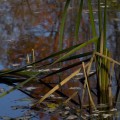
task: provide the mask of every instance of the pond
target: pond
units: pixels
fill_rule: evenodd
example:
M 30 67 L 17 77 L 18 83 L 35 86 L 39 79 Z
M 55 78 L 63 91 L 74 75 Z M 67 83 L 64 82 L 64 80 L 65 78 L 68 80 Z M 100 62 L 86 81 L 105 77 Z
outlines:
M 0 103 L 1 107 L 0 112 L 0 119 L 3 120 L 1 119 L 8 120 L 14 118 L 20 119 L 21 118 L 28 119 L 32 118 L 33 120 L 37 120 L 38 118 L 36 114 L 38 114 L 33 112 L 35 111 L 30 111 L 29 109 L 29 105 L 30 105 L 32 101 L 31 99 L 29 100 L 28 96 L 24 94 L 17 90 L 9 94 L 3 98 L 0 99 Z M 1 83 L 0 88 L 1 88 L 6 90 L 10 88 L 9 86 L 2 84 Z M 25 99 L 26 97 L 26 100 L 24 100 Z M 23 98 L 23 101 L 22 100 Z
M 70 82 L 64 85 L 64 87 L 58 89 L 58 91 L 52 94 L 44 101 L 43 101 L 41 105 L 36 107 L 31 107 L 51 89 L 62 80 L 72 73 L 80 65 L 79 60 L 83 61 L 88 58 L 89 60 L 89 55 L 86 57 L 80 58 L 67 62 L 65 61 L 62 65 L 64 66 L 57 65 L 46 67 L 42 66 L 42 65 L 51 63 L 59 57 L 51 58 L 46 61 L 34 66 L 29 65 L 26 71 L 22 73 L 16 74 L 8 74 L 7 76 L 1 77 L 0 88 L 0 95 L 5 92 L 9 90 L 26 79 L 36 74 L 37 72 L 41 72 L 41 76 L 37 76 L 35 80 L 28 83 L 23 87 L 13 91 L 3 97 L 0 98 L 0 120 L 40 120 L 61 120 L 65 119 L 69 120 L 80 119 L 103 119 L 120 120 L 120 102 L 120 97 L 119 86 L 120 82 L 119 78 L 120 74 L 120 67 L 116 65 L 113 75 L 111 83 L 112 96 L 114 107 L 107 110 L 105 109 L 109 107 L 105 104 L 100 104 L 96 105 L 99 111 L 95 111 L 91 106 L 90 108 L 86 107 L 90 102 L 87 92 L 85 95 L 88 97 L 84 100 L 85 104 L 83 107 L 82 115 L 81 116 L 80 106 L 74 104 L 80 103 L 79 99 L 82 95 L 82 91 L 84 91 L 80 89 L 83 88 L 84 82 L 82 81 L 83 73 L 79 73 L 74 76 Z M 1 0 L 0 4 L 0 66 L 1 73 L 5 70 L 15 70 L 33 62 L 40 60 L 53 53 L 59 51 L 59 32 L 61 20 L 62 13 L 66 0 L 61 0 L 57 1 L 49 0 L 41 1 L 43 0 L 8 0 Z M 82 15 L 79 32 L 79 37 L 77 41 L 75 39 L 75 34 L 74 34 L 76 22 L 77 13 L 79 6 L 79 0 L 72 0 L 68 9 L 67 16 L 64 33 L 63 49 L 70 47 L 79 43 L 82 43 L 92 38 L 92 29 L 90 25 L 90 19 L 88 7 L 87 1 L 83 3 L 83 8 Z M 107 47 L 111 53 L 113 58 L 119 62 L 120 60 L 120 0 L 108 0 L 107 3 L 107 30 L 106 34 L 107 38 Z M 96 26 L 97 34 L 99 34 L 99 26 L 98 11 L 97 7 L 98 3 L 94 0 L 92 0 L 93 14 L 95 19 L 94 20 Z M 94 47 L 93 45 L 88 45 L 85 49 L 83 48 L 72 55 L 72 56 L 84 53 L 93 51 Z M 60 104 L 64 101 L 77 91 L 76 96 L 71 103 L 67 104 Z M 97 93 L 96 86 L 96 82 L 91 82 L 93 80 L 89 80 L 92 85 L 91 89 L 95 94 Z M 105 9 L 104 1 L 101 0 L 101 8 L 103 14 Z M 63 73 L 56 73 L 57 70 L 66 71 Z M 19 81 L 10 83 L 8 77 L 12 81 L 18 80 Z M 95 102 L 97 102 L 97 98 L 94 96 L 93 98 Z M 52 72 L 54 72 L 55 76 L 51 76 Z M 42 81 L 39 79 L 45 79 L 46 82 Z M 94 67 L 93 67 L 91 72 L 94 72 Z M 81 83 L 77 82 L 80 78 Z M 72 68 L 70 65 L 76 66 Z M 72 64 L 77 63 L 77 66 Z M 48 77 L 44 76 L 48 74 Z M 95 77 L 90 79 L 95 79 Z

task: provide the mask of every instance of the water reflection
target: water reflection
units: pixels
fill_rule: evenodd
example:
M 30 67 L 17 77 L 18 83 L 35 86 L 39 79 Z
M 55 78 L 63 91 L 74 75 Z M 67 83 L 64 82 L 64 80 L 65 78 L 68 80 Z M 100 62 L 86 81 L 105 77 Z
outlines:
M 23 101 L 25 102 L 17 101 L 17 100 L 22 98 L 27 97 L 26 95 L 17 90 L 13 92 L 2 98 L 0 98 L 0 106 L 1 104 L 0 111 L 0 119 L 2 120 L 7 120 L 4 118 L 10 118 L 8 119 L 20 117 L 26 116 L 24 117 L 28 116 L 27 113 L 29 109 L 28 105 L 29 107 L 29 103 L 30 105 L 31 101 Z M 0 88 L 2 88 L 6 90 L 7 90 L 11 87 L 6 86 L 8 85 L 0 84 Z M 19 109 L 13 109 L 14 106 L 25 106 L 27 107 L 26 109 L 22 109 L 21 107 L 21 109 L 17 108 Z M 33 118 L 33 120 L 37 120 L 37 118 Z M 3 119 L 2 118 L 3 116 Z
M 36 60 L 44 57 L 53 52 L 58 51 L 59 45 L 58 47 L 59 41 L 59 34 L 60 20 L 61 12 L 63 8 L 63 4 L 61 0 L 61 2 L 45 1 L 42 2 L 40 8 L 38 3 L 37 5 L 34 1 L 30 0 L 31 7 L 30 9 L 28 5 L 26 2 L 22 2 L 21 0 L 16 1 L 2 1 L 0 4 L 0 17 L 1 15 L 0 24 L 0 64 L 0 69 L 9 68 L 14 68 L 25 65 L 27 61 L 26 57 L 31 55 L 32 51 L 33 48 L 35 51 Z M 120 12 L 112 10 L 113 9 L 109 7 L 115 7 L 113 6 L 108 5 L 108 21 L 107 25 L 108 29 L 107 33 L 108 43 L 107 42 L 108 47 L 113 54 L 114 52 L 113 57 L 118 61 L 120 61 L 120 46 L 119 48 L 120 42 L 120 28 L 119 30 L 120 24 Z M 67 47 L 77 43 L 75 42 L 74 41 L 74 34 L 75 18 L 76 14 L 74 14 L 76 9 L 75 7 L 78 3 L 73 1 L 73 2 L 69 11 L 68 12 L 68 18 L 67 20 L 68 24 L 66 25 L 65 34 L 65 38 L 64 47 Z M 24 97 L 24 95 L 17 91 L 14 92 L 1 99 L 0 100 L 2 107 L 6 107 L 6 109 L 2 110 L 0 110 L 0 115 L 3 116 L 17 117 L 18 116 L 23 115 L 23 111 L 12 111 L 10 105 L 14 103 L 9 102 L 19 98 Z M 84 3 L 85 7 L 83 11 L 83 16 L 80 30 L 79 39 L 77 42 L 82 42 L 91 38 L 91 30 L 89 24 L 88 10 L 86 3 Z M 52 120 L 57 119 L 61 119 L 57 117 L 59 116 L 54 116 L 50 117 L 48 114 L 40 113 L 40 118 L 45 120 L 50 119 Z M 120 68 L 116 66 L 116 70 L 115 77 L 118 80 L 113 82 L 113 85 L 120 84 L 119 77 L 120 79 Z M 98 21 L 95 1 L 93 1 L 94 9 L 94 13 L 96 25 L 98 25 Z M 33 92 L 33 93 L 38 95 L 40 91 L 44 92 L 43 94 L 49 90 L 49 89 L 44 90 L 45 86 L 44 85 L 43 89 L 39 89 Z M 118 98 L 119 99 L 115 98 L 118 102 L 120 101 L 120 97 L 119 86 L 117 89 L 113 88 L 115 94 L 117 90 Z M 82 52 L 87 51 L 92 49 L 93 47 L 94 46 L 90 46 L 86 49 L 80 51 Z M 66 94 L 72 94 L 72 92 L 66 90 Z M 63 88 L 65 89 L 72 84 L 73 86 L 73 82 Z M 6 86 L 2 85 L 0 86 L 6 89 L 8 87 Z M 103 8 L 104 6 L 101 2 L 101 7 Z M 33 14 L 33 12 L 37 13 L 37 16 Z M 117 1 L 117 0 L 115 1 L 111 1 L 114 3 L 118 2 Z M 23 105 L 25 104 L 26 106 L 26 103 L 19 103 Z M 74 82 L 74 86 L 78 84 Z M 9 111 L 7 115 L 5 111 Z M 71 73 L 70 72 L 69 70 L 67 74 Z M 59 77 L 55 77 L 56 80 Z M 68 75 L 64 75 L 63 77 L 67 76 Z M 115 105 L 119 106 L 118 103 Z M 98 29 L 98 26 L 95 28 Z M 16 102 L 14 105 L 17 104 Z M 49 79 L 48 82 L 50 82 Z M 36 119 L 38 118 L 33 118 Z

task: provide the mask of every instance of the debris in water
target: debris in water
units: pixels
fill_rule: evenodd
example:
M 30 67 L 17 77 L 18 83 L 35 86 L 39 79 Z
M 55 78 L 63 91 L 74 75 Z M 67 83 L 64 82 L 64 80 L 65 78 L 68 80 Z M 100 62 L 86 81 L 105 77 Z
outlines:
M 118 109 L 114 108 L 110 110 L 111 112 L 118 111 L 116 110 Z
M 5 91 L 5 89 L 1 88 L 0 89 L 0 93 L 6 92 Z
M 70 107 L 65 107 L 65 110 L 70 110 Z
M 81 87 L 71 87 L 68 89 L 77 90 L 81 90 Z
M 28 97 L 24 98 L 21 98 L 14 101 L 35 101 L 35 99 Z
M 54 103 L 47 103 L 47 107 L 52 109 L 56 109 L 54 108 L 58 107 L 58 105 Z
M 16 63 L 11 65 L 14 67 L 17 67 L 21 65 L 18 63 Z
M 31 116 L 22 116 L 24 117 L 18 117 L 14 119 L 16 120 L 30 120 L 31 118 Z
M 11 118 L 6 116 L 0 116 L 0 120 L 11 120 Z
M 10 107 L 14 110 L 21 109 L 29 109 L 29 107 L 27 106 L 21 106 L 17 105 L 19 106 L 12 106 Z
M 91 115 L 95 116 L 93 117 L 96 117 L 100 115 L 96 113 Z
M 30 91 L 32 91 L 38 88 L 39 87 L 26 87 L 25 90 Z
M 69 111 L 65 111 L 64 114 L 67 115 L 69 114 Z
M 90 117 L 90 115 L 86 114 L 85 115 L 86 117 Z
M 101 111 L 98 110 L 94 110 L 93 113 L 99 113 Z
M 112 116 L 112 114 L 103 114 L 103 116 L 102 114 L 103 118 L 107 118 Z
M 78 118 L 76 115 L 71 115 L 67 117 L 66 120 L 74 120 Z
M 60 68 L 52 68 L 51 70 L 55 71 L 60 70 Z

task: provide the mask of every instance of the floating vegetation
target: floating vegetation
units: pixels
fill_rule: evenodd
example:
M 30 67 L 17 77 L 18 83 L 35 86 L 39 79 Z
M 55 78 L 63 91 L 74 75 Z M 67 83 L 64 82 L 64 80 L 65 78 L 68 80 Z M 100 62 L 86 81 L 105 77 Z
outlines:
M 1 120 L 29 120 L 33 118 L 34 117 L 28 116 L 24 116 L 15 118 L 11 118 L 6 116 L 2 116 L 4 117 L 0 117 Z
M 0 94 L 1 94 L 6 91 L 2 88 L 0 88 Z

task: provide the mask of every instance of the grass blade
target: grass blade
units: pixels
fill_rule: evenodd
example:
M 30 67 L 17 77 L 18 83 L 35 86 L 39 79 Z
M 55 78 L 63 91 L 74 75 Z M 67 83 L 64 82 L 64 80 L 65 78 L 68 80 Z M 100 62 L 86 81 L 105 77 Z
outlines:
M 102 16 L 101 11 L 100 0 L 98 0 L 98 14 L 99 26 L 99 33 L 101 33 L 102 29 Z
M 79 46 L 81 44 L 76 44 L 78 45 L 75 45 L 65 49 L 52 54 L 42 59 L 32 63 L 26 65 L 20 68 L 13 70 L 9 70 L 2 72 L 0 72 L 0 76 L 2 76 L 6 74 L 17 72 L 27 69 L 27 66 L 29 66 L 42 62 L 46 60 L 54 57 L 69 51 Z
M 96 43 L 98 39 L 98 37 L 94 37 L 94 38 L 88 41 L 87 41 L 84 43 L 78 46 L 67 53 L 62 57 L 61 57 L 58 59 L 52 64 L 51 65 L 55 64 L 55 63 L 59 62 L 64 59 L 68 57 L 72 54 L 84 47 L 92 43 Z
M 93 37 L 97 36 L 97 32 L 96 31 L 94 19 L 92 7 L 91 2 L 91 0 L 88 0 L 88 5 L 90 17 L 90 22 L 91 24 Z
M 82 58 L 87 57 L 91 55 L 92 55 L 93 52 L 86 52 L 86 53 L 75 55 L 64 59 L 60 61 L 61 62 L 63 62 L 76 59 L 79 58 L 79 59 Z M 49 63 L 43 65 L 37 68 L 39 68 L 44 67 L 53 63 L 53 62 Z M 58 62 L 58 63 L 59 63 L 59 62 Z
M 62 16 L 62 18 L 60 28 L 60 40 L 59 38 L 60 42 L 59 40 L 60 49 L 61 51 L 63 47 L 63 43 L 64 29 L 65 23 L 67 14 L 67 10 L 69 6 L 70 2 L 70 0 L 66 0 L 66 2 Z
M 65 101 L 64 100 L 64 104 L 66 104 L 79 93 L 77 92 L 79 91 L 75 92 Z
M 25 81 L 21 83 L 7 91 L 1 94 L 0 93 L 0 98 L 3 97 L 13 91 L 22 87 L 24 86 L 22 85 L 24 85 L 32 80 L 37 77 L 40 73 L 38 73 L 33 76 L 29 78 Z
M 107 20 L 107 0 L 105 0 L 105 4 L 104 13 L 104 51 L 106 48 L 106 26 L 107 22 L 106 24 Z
M 82 16 L 83 3 L 83 0 L 81 0 L 80 3 L 78 15 L 76 22 L 75 31 L 75 39 L 78 40 L 79 29 L 80 23 Z
M 54 72 L 48 74 L 40 78 L 41 79 L 43 79 L 50 76 L 55 75 L 58 73 L 63 72 L 64 72 L 64 71 L 77 66 L 82 64 L 83 61 L 86 62 L 87 62 L 91 59 L 87 58 L 89 59 L 83 60 L 70 65 L 60 69 L 61 70 L 58 70 Z
M 79 59 L 85 57 L 89 57 L 87 56 L 92 55 L 93 52 L 86 52 L 86 53 L 75 55 L 67 58 L 60 61 L 61 62 L 72 60 L 79 58 Z

